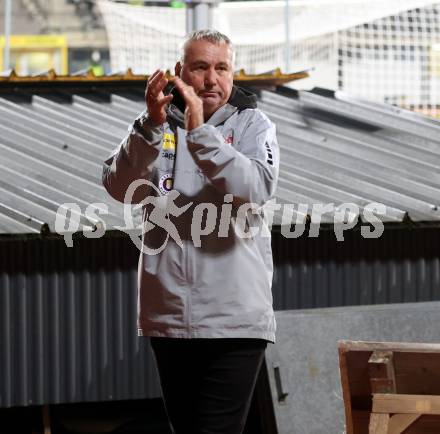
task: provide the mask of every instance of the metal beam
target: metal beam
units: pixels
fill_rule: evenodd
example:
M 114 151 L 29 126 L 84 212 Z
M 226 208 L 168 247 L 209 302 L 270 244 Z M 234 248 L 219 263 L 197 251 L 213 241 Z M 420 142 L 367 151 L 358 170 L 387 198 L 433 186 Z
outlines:
M 285 19 L 285 71 L 287 74 L 290 70 L 290 9 L 289 0 L 285 0 L 285 11 L 284 15 Z
M 195 1 L 187 0 L 186 3 L 186 29 L 187 33 L 197 30 L 212 28 L 213 22 L 213 12 L 214 8 L 218 3 L 214 0 L 199 0 Z
M 7 71 L 10 67 L 10 45 L 11 23 L 11 0 L 5 0 L 4 22 L 5 36 L 4 58 L 4 62 L 3 69 Z

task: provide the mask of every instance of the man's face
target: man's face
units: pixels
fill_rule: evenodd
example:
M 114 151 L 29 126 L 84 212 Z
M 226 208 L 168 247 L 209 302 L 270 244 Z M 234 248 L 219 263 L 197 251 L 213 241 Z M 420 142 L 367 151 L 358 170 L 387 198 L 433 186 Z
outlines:
M 185 82 L 193 87 L 196 93 L 202 99 L 205 120 L 209 119 L 214 112 L 228 101 L 232 90 L 233 78 L 232 52 L 226 43 L 214 44 L 205 40 L 191 42 L 187 47 L 185 61 L 182 65 L 179 61 L 176 66 L 176 74 Z

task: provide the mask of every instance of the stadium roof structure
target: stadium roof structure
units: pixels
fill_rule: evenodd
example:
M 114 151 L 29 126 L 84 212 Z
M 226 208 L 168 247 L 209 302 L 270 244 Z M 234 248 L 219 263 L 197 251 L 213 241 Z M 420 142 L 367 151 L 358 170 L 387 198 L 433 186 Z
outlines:
M 355 203 L 361 213 L 370 202 L 386 204 L 386 214 L 381 217 L 384 222 L 415 225 L 440 225 L 440 122 L 392 106 L 359 100 L 340 93 L 322 89 L 301 92 L 278 85 L 275 90 L 257 89 L 259 105 L 276 124 L 281 151 L 280 177 L 276 197 L 279 203 L 333 204 Z M 85 214 L 86 206 L 95 203 L 108 205 L 108 215 L 102 215 L 108 230 L 124 226 L 123 205 L 110 198 L 100 183 L 102 163 L 125 135 L 129 124 L 144 107 L 144 81 L 108 77 L 62 81 L 50 76 L 23 80 L 10 76 L 0 82 L 0 235 L 54 234 L 57 209 L 64 203 L 75 203 L 80 207 L 79 226 L 73 231 L 93 230 L 97 222 Z M 279 82 L 274 76 L 273 87 Z

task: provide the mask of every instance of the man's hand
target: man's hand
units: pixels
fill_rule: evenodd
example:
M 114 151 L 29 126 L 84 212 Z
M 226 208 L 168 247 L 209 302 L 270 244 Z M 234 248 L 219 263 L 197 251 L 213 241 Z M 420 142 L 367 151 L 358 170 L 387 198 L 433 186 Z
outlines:
M 145 93 L 145 99 L 148 111 L 148 115 L 152 122 L 157 125 L 162 125 L 166 120 L 166 105 L 173 99 L 173 95 L 164 96 L 163 90 L 169 81 L 166 79 L 164 71 L 156 70 L 149 78 Z
M 188 85 L 184 82 L 178 77 L 175 77 L 174 82 L 176 87 L 184 99 L 186 104 L 185 115 L 185 127 L 187 131 L 191 131 L 204 123 L 203 108 L 203 104 L 202 100 L 198 97 L 194 90 L 192 86 Z

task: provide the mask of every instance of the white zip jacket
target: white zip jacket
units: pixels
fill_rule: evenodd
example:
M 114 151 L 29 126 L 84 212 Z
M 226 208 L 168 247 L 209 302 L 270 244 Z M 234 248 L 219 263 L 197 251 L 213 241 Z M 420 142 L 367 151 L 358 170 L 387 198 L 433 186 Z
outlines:
M 110 195 L 121 202 L 127 201 L 125 194 L 131 182 L 138 180 L 150 180 L 154 187 L 146 185 L 137 188 L 129 203 L 143 202 L 143 220 L 148 226 L 143 238 L 143 251 L 140 256 L 139 267 L 138 335 L 186 338 L 259 338 L 274 342 L 276 329 L 271 290 L 273 269 L 270 233 L 266 226 L 261 206 L 273 196 L 278 178 L 279 153 L 274 124 L 256 106 L 256 96 L 234 86 L 229 102 L 218 109 L 206 123 L 188 133 L 183 124 L 184 102 L 177 93 L 167 111 L 167 122 L 159 127 L 152 126 L 146 113 L 142 113 L 131 127 L 127 136 L 104 164 L 103 183 Z M 178 233 L 162 229 L 153 216 L 155 199 L 164 206 L 174 199 L 175 209 L 168 208 L 168 222 L 172 223 Z M 162 251 L 152 255 L 154 248 Z

